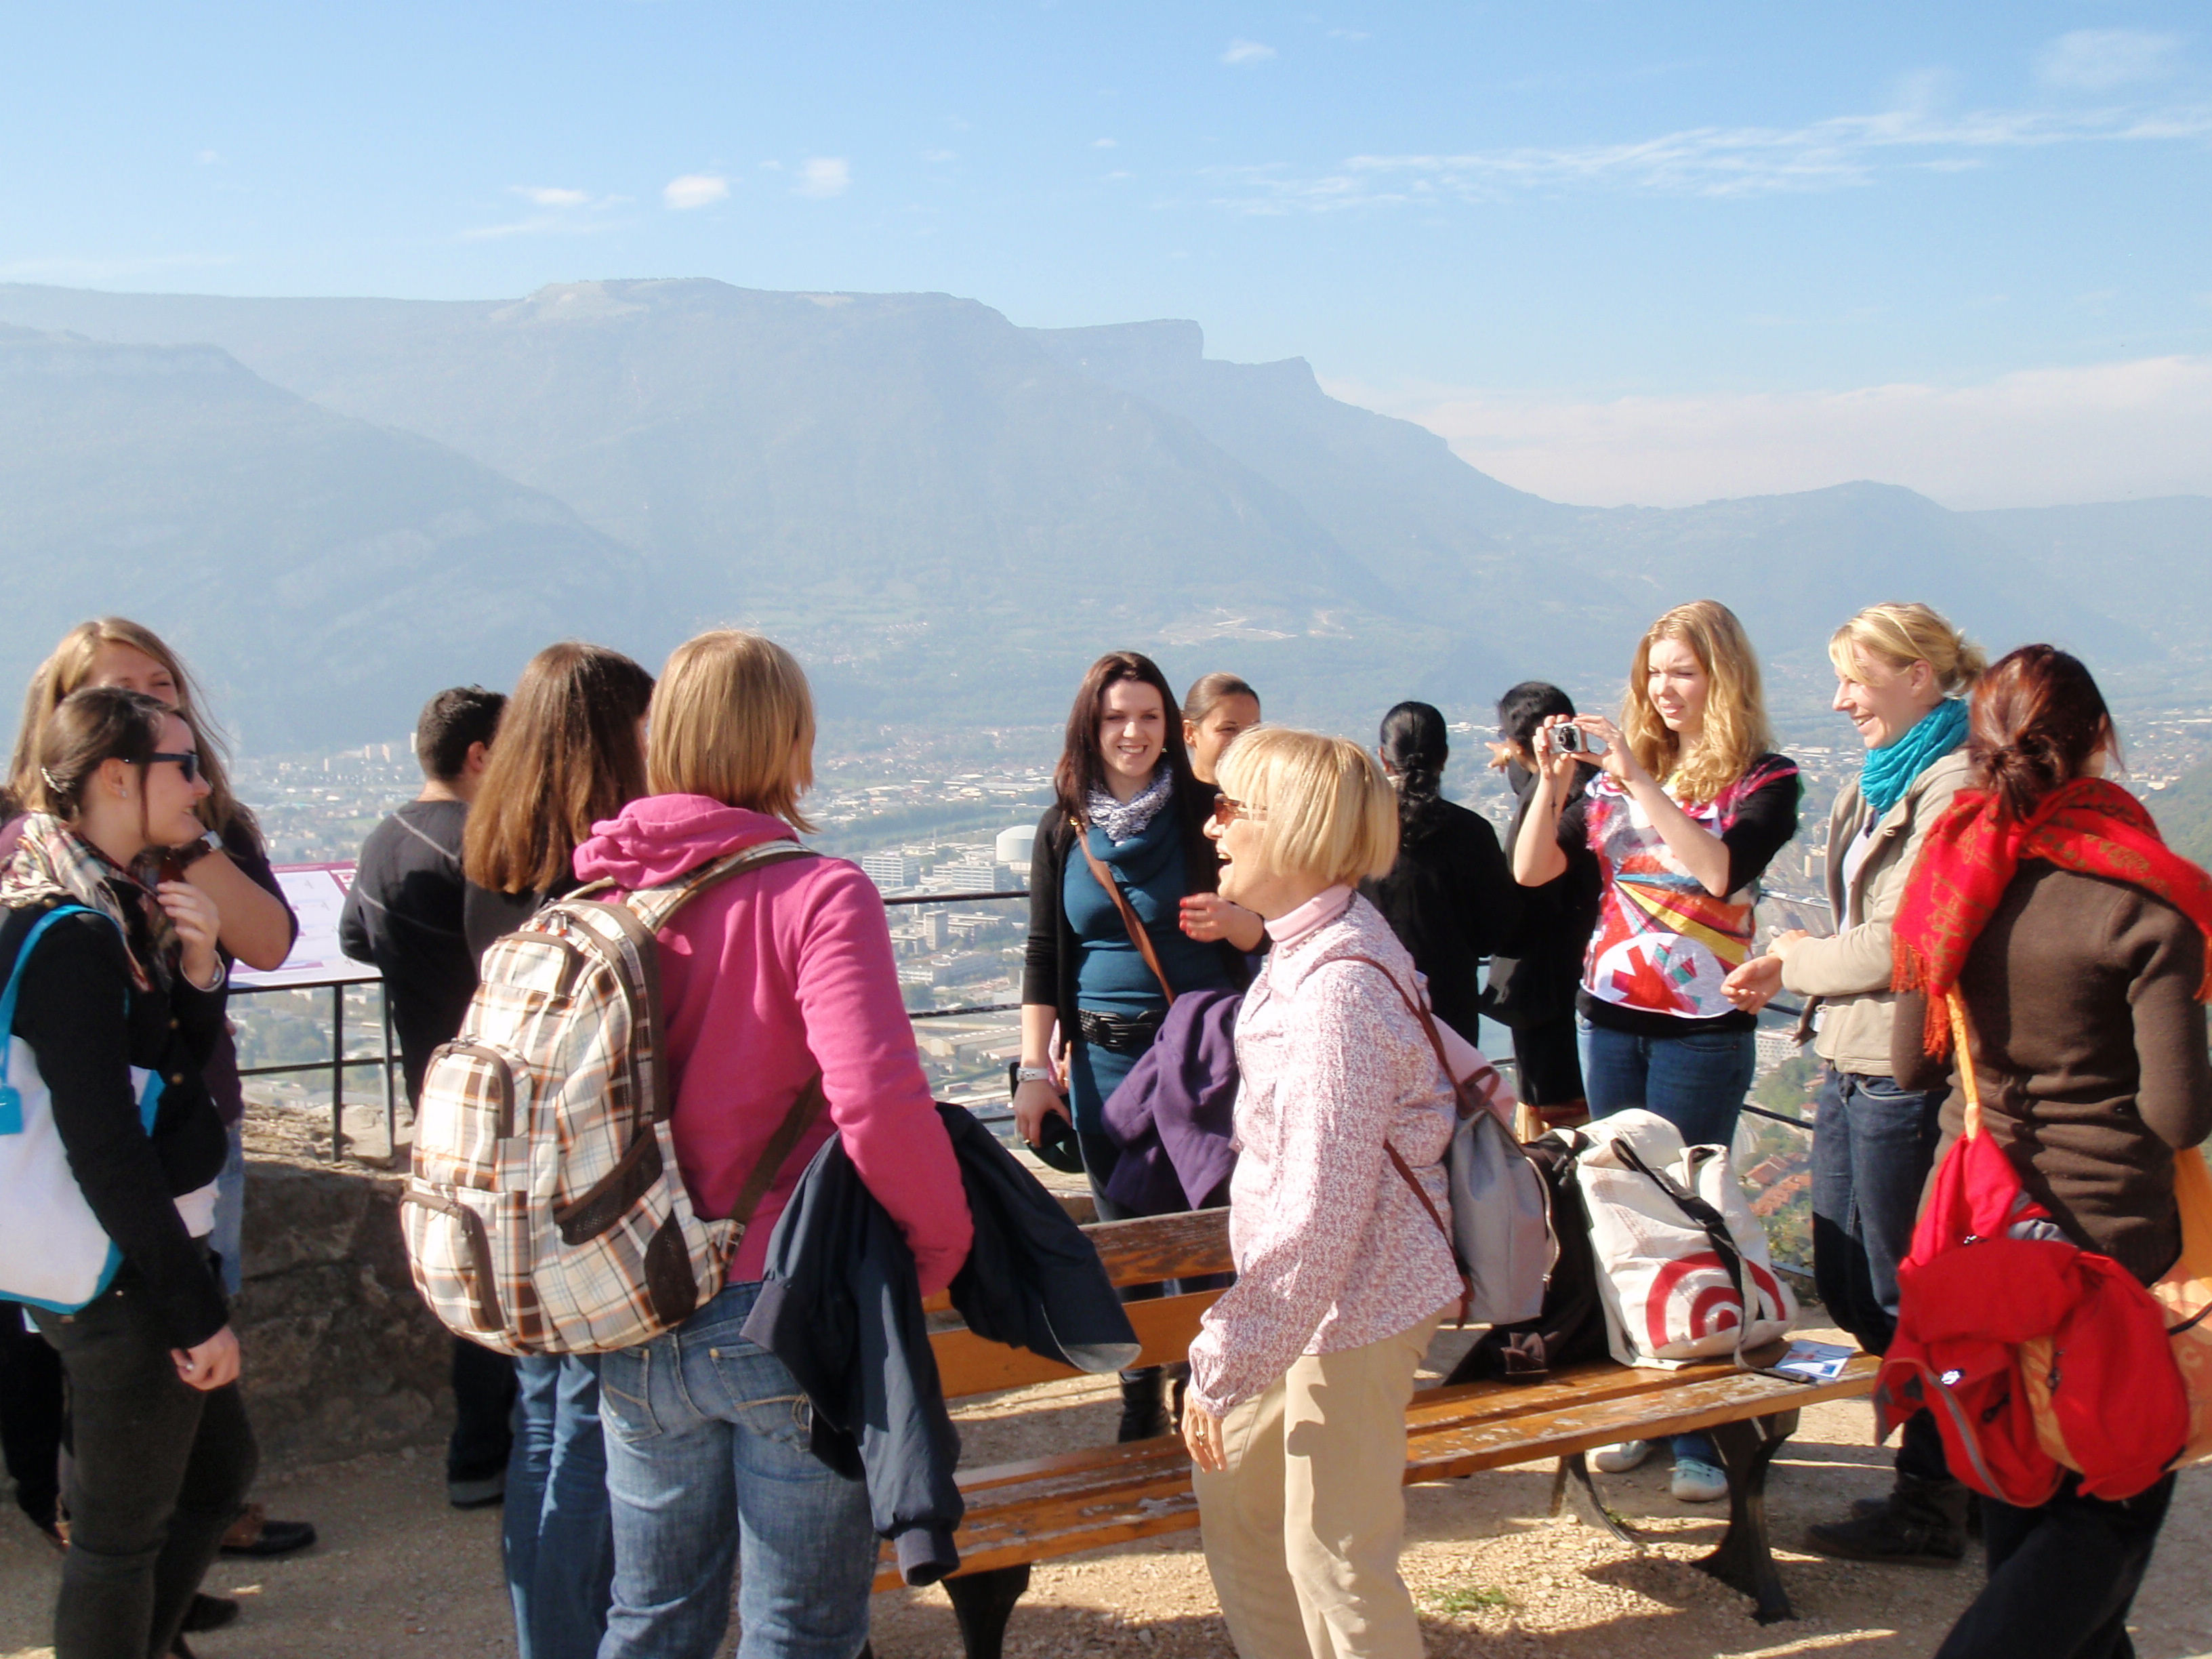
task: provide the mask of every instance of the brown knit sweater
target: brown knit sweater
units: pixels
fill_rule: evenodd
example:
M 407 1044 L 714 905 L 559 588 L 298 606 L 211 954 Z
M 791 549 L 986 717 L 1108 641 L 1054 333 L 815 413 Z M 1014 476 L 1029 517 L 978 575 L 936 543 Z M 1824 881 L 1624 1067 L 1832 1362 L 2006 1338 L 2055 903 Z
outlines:
M 2025 860 L 1965 963 L 1960 986 L 1972 1033 L 1985 1129 L 2010 1158 L 2026 1188 L 2078 1244 L 2112 1256 L 2146 1284 L 2156 1279 L 2179 1255 L 2180 1241 L 2172 1186 L 2172 1152 L 2212 1135 L 2212 1063 L 2208 1062 L 2206 1009 L 2195 997 L 2204 971 L 2204 938 L 2179 910 L 2130 884 L 2063 871 L 2044 860 Z M 1931 1087 L 1949 1067 L 1921 1051 L 1924 1001 L 1919 994 L 1899 998 L 1893 1044 L 1896 1079 L 1907 1088 Z M 1954 1088 L 1943 1110 L 1942 1157 L 1963 1129 L 1964 1096 Z

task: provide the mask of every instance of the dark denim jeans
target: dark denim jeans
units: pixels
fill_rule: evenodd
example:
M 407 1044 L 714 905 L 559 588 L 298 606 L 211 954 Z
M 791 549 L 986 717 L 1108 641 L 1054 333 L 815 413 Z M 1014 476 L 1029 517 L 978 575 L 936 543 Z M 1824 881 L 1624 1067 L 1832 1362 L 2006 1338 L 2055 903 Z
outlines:
M 59 1354 L 69 1386 L 72 1460 L 64 1493 L 71 1521 L 70 1546 L 64 1560 L 53 1642 L 56 1659 L 106 1659 L 168 1652 L 193 1595 L 244 1503 L 257 1468 L 258 1450 L 235 1384 L 204 1393 L 188 1387 L 176 1373 L 169 1334 L 145 1298 L 142 1279 L 126 1264 L 108 1291 L 75 1316 L 34 1312 L 39 1328 Z
M 1587 1100 L 1594 1119 L 1637 1107 L 1651 1111 L 1676 1127 L 1686 1145 L 1730 1145 L 1755 1066 L 1756 1039 L 1753 1031 L 1705 1030 L 1665 1037 L 1639 1036 L 1601 1025 L 1578 1016 L 1577 1023 Z
M 1679 1130 L 1686 1145 L 1730 1146 L 1756 1064 L 1755 1032 L 1704 1030 L 1662 1038 L 1639 1036 L 1595 1024 L 1578 1014 L 1577 1024 L 1587 1100 L 1594 1119 L 1632 1109 L 1650 1109 Z M 1701 1431 L 1674 1437 L 1674 1455 L 1718 1465 L 1718 1455 L 1710 1437 Z
M 512 1414 L 516 1395 L 514 1359 L 459 1336 L 452 1338 L 450 1376 L 456 1407 L 455 1424 L 449 1437 L 447 1457 L 447 1480 L 464 1482 L 487 1480 L 508 1468 L 512 1449 Z
M 599 1659 L 708 1659 L 719 1650 L 728 1621 L 733 1568 L 738 1577 L 739 1659 L 853 1659 L 866 1641 L 878 1550 L 865 1484 L 839 1476 L 810 1451 L 811 1409 L 799 1384 L 779 1359 L 739 1334 L 761 1286 L 748 1283 L 729 1285 L 678 1329 L 642 1346 L 601 1356 L 600 1389 L 616 1555 L 613 1601 Z
M 1833 1320 L 1871 1353 L 1883 1353 L 1894 1335 L 1899 1301 L 1898 1266 L 1910 1252 L 1920 1198 L 1940 1136 L 1940 1115 L 1946 1089 L 1922 1092 L 1903 1089 L 1890 1077 L 1842 1072 L 1826 1067 L 1817 1106 L 1811 1166 L 1814 1262 L 1817 1293 Z M 1948 1479 L 1948 1460 L 1932 1413 L 1923 1411 L 1906 1420 L 1895 1462 L 1899 1474 L 1917 1480 Z
M 2020 1509 L 1988 1498 L 1983 1498 L 1988 1563 L 1988 1584 L 1960 1619 L 1936 1652 L 1936 1659 L 2131 1659 L 2136 1650 L 2125 1627 L 2129 1608 L 2147 1571 L 2172 1495 L 2176 1479 L 2171 1473 L 2136 1498 L 2115 1503 L 2081 1496 L 2078 1475 L 2068 1474 L 2053 1498 L 2038 1509 Z
M 15 1488 L 15 1502 L 33 1523 L 50 1532 L 55 1527 L 59 1495 L 59 1462 L 63 1442 L 64 1369 L 54 1349 L 26 1323 L 21 1307 L 0 1301 L 0 1455 Z
M 611 1591 L 613 1550 L 596 1356 L 529 1356 L 517 1360 L 513 1450 L 507 1470 L 502 1522 L 503 1554 L 520 1659 L 593 1659 L 604 1634 Z

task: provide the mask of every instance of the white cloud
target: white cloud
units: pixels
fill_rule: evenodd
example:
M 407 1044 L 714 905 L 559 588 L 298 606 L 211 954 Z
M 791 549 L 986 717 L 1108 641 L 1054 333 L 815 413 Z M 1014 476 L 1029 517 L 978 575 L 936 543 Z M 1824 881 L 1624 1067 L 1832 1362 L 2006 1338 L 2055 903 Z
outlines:
M 793 187 L 794 194 L 817 198 L 832 198 L 842 194 L 849 188 L 851 181 L 849 163 L 843 158 L 809 158 L 799 169 L 798 179 Z
M 566 208 L 583 205 L 590 200 L 588 193 L 579 190 L 555 187 L 514 185 L 509 187 L 510 192 L 521 197 L 541 207 L 552 208 Z
M 2037 74 L 2045 84 L 2100 93 L 2134 82 L 2160 78 L 2171 71 L 2171 60 L 2182 43 L 2177 35 L 2129 29 L 2087 29 L 2070 32 L 2051 41 L 2037 57 Z
M 1232 40 L 1221 55 L 1219 61 L 1225 65 L 1236 65 L 1273 58 L 1277 54 L 1273 47 L 1252 40 L 1238 39 Z
M 666 207 L 675 210 L 690 210 L 726 199 L 730 192 L 726 179 L 718 175 L 693 173 L 678 176 L 664 186 L 663 196 Z
M 219 161 L 221 158 L 217 151 L 211 149 L 206 149 L 197 152 L 195 158 L 197 164 L 204 166 L 212 165 Z
M 1091 148 L 1108 150 L 1116 147 L 1116 140 L 1111 137 L 1101 137 L 1091 142 Z
M 1862 478 L 1904 484 L 1954 507 L 2043 505 L 2184 493 L 2212 494 L 2212 356 L 2166 357 L 2013 374 L 1981 385 L 1955 387 L 1899 383 L 1841 391 L 1636 397 L 1600 401 L 1424 386 L 1384 392 L 1346 382 L 1324 381 L 1332 396 L 1419 422 L 1444 437 L 1462 459 L 1505 482 L 1554 500 L 1595 505 L 1679 506 L 1719 498 L 1817 489 Z
M 923 153 L 922 160 L 933 163 L 948 163 L 957 159 L 957 152 L 947 149 L 934 149 Z
M 1869 185 L 1885 161 L 1952 170 L 1977 164 L 1982 152 L 2077 143 L 2187 140 L 2212 134 L 2212 103 L 2157 110 L 1985 111 L 1951 116 L 1917 107 L 1830 118 L 1795 128 L 1698 127 L 1619 143 L 1494 150 L 1456 155 L 1354 155 L 1328 173 L 1301 176 L 1277 165 L 1210 169 L 1207 175 L 1226 190 L 1218 204 L 1246 213 L 1323 212 L 1373 205 L 1429 204 L 1441 200 L 1493 201 L 1530 191 L 1594 187 L 1718 198 L 1822 191 Z
M 1328 37 L 1353 42 L 1364 41 L 1372 37 L 1367 31 L 1342 27 L 1332 27 L 1327 31 Z

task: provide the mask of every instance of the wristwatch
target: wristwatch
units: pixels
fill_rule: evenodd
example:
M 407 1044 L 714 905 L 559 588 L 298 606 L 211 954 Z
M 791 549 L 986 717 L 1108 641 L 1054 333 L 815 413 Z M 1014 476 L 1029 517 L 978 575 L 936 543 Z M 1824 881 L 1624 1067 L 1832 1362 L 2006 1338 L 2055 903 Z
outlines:
M 1024 1066 L 1017 1061 L 1009 1064 L 1008 1070 L 1010 1096 L 1017 1092 L 1023 1084 L 1032 1082 L 1051 1082 L 1051 1073 L 1048 1067 Z
M 198 839 L 171 850 L 168 860 L 179 872 L 188 868 L 203 858 L 212 853 L 222 850 L 222 842 L 216 830 L 207 830 Z

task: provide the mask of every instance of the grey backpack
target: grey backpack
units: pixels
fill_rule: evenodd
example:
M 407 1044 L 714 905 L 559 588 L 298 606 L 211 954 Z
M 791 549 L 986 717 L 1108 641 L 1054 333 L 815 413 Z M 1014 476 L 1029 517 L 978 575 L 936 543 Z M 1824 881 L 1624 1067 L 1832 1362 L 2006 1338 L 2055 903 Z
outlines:
M 1464 1289 L 1460 1322 L 1498 1326 L 1533 1319 L 1541 1311 L 1546 1287 L 1560 1251 L 1552 1223 L 1549 1190 L 1541 1174 L 1488 1102 L 1504 1092 L 1504 1080 L 1486 1060 L 1465 1079 L 1455 1076 L 1430 1011 L 1378 961 L 1358 955 L 1342 959 L 1363 962 L 1382 972 L 1418 1019 L 1455 1097 L 1458 1121 L 1446 1154 L 1449 1208 L 1448 1222 L 1397 1150 L 1385 1141 L 1387 1156 L 1452 1246 Z

